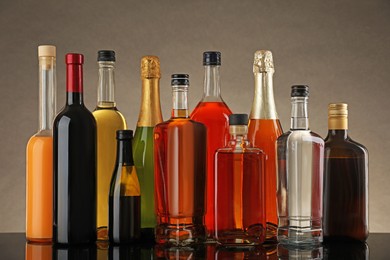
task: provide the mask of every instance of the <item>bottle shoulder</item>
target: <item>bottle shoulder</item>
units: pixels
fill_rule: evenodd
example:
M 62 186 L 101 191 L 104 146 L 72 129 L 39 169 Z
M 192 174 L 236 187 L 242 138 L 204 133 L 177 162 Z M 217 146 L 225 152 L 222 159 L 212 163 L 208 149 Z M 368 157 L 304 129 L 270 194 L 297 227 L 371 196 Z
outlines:
M 65 106 L 57 115 L 54 120 L 54 128 L 60 125 L 66 124 L 75 123 L 86 126 L 87 125 L 91 125 L 96 128 L 96 121 L 93 115 L 86 107 L 82 105 L 82 106 L 77 105 L 77 106 L 71 105 L 73 106 Z
M 223 101 L 215 102 L 208 102 L 200 101 L 197 105 L 192 112 L 190 116 L 193 120 L 200 121 L 209 119 L 216 120 L 228 120 L 228 116 L 233 113 L 232 112 L 228 106 Z
M 158 124 L 155 127 L 155 131 L 159 129 L 166 128 L 180 128 L 191 127 L 199 129 L 206 131 L 206 128 L 204 124 L 200 122 L 192 120 L 191 118 L 172 118 L 168 120 Z
M 126 121 L 123 115 L 120 111 L 115 108 L 110 109 L 104 108 L 98 108 L 100 109 L 95 109 L 92 113 L 97 123 L 101 122 L 114 123 L 121 123 L 125 125 L 126 125 Z
M 242 147 L 238 148 L 229 146 L 227 147 L 217 149 L 216 153 L 219 154 L 221 153 L 226 154 L 232 153 L 233 154 L 256 154 L 260 156 L 264 156 L 265 155 L 263 151 L 260 148 L 249 146 Z
M 345 139 L 336 139 L 328 138 L 328 136 L 325 140 L 325 154 L 330 157 L 335 156 L 361 157 L 365 157 L 368 156 L 368 152 L 367 148 L 363 145 L 353 140 L 349 137 Z
M 317 143 L 321 145 L 324 145 L 324 141 L 321 136 L 316 133 L 311 131 L 312 130 L 291 130 L 290 128 L 290 130 L 282 134 L 277 140 L 278 143 L 283 142 L 293 141 L 296 142 L 308 142 Z

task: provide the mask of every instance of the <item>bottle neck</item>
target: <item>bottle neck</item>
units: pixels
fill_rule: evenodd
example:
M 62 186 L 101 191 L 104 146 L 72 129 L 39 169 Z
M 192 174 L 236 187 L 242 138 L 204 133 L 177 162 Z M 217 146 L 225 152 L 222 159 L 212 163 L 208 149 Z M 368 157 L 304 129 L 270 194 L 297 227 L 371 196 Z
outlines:
M 247 138 L 248 128 L 248 126 L 246 125 L 232 125 L 230 126 L 229 127 L 229 131 L 230 135 L 229 146 L 232 147 L 237 150 L 237 149 L 241 149 L 249 145 L 249 142 Z
M 40 57 L 39 60 L 39 131 L 50 130 L 52 129 L 52 125 L 56 112 L 56 76 L 55 57 Z
M 333 114 L 329 114 L 328 117 L 328 137 L 336 139 L 347 139 L 348 137 L 348 117 L 347 115 Z
M 189 118 L 188 103 L 188 85 L 181 85 L 179 86 L 173 86 L 173 101 L 172 118 Z
M 160 101 L 159 82 L 159 78 L 142 78 L 142 95 L 140 112 L 137 124 L 137 126 L 144 127 L 153 127 L 157 124 L 163 121 L 162 117 Z
M 291 123 L 291 130 L 309 130 L 308 107 L 307 109 L 308 101 L 308 97 L 292 97 L 291 100 L 292 104 Z
M 132 151 L 132 139 L 127 139 L 125 140 L 117 140 L 117 159 L 116 164 L 119 165 L 119 164 L 127 166 L 134 166 L 133 156 Z
M 115 62 L 103 61 L 99 62 L 98 61 L 99 68 L 99 72 L 98 91 L 97 95 L 98 101 L 98 107 L 105 108 L 111 108 L 116 106 L 115 99 L 115 80 L 114 76 Z
M 67 105 L 70 105 L 83 104 L 83 72 L 82 65 L 80 64 L 67 64 L 67 78 L 66 82 L 67 86 Z
M 204 91 L 202 99 L 203 102 L 222 102 L 221 94 L 220 79 L 220 66 L 218 65 L 206 65 L 208 66 L 204 66 L 205 70 L 204 81 Z
M 273 87 L 273 72 L 257 72 L 253 75 L 255 75 L 255 93 L 252 107 L 250 117 L 252 119 L 278 119 L 278 115 L 276 109 L 274 98 Z

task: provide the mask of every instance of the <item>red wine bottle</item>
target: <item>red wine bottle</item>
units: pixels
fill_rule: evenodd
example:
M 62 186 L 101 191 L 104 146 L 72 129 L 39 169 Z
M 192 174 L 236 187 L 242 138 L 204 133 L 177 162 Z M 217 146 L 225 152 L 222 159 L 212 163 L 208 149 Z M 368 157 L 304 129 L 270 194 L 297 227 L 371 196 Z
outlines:
M 53 133 L 54 140 L 53 144 L 54 186 L 53 239 L 55 243 L 62 244 L 83 244 L 94 243 L 96 240 L 96 122 L 91 112 L 84 106 L 83 99 L 83 81 L 82 74 L 83 55 L 79 54 L 66 54 L 66 60 L 67 74 L 66 105 L 54 120 Z

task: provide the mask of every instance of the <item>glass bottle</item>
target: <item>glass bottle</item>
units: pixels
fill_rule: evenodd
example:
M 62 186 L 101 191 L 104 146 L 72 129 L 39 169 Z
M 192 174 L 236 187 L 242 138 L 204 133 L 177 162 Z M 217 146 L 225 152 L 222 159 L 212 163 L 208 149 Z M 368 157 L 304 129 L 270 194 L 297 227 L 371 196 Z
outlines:
M 277 163 L 278 177 L 277 196 L 279 221 L 278 228 L 278 241 L 284 244 L 301 245 L 309 245 L 318 244 L 322 242 L 323 235 L 322 230 L 322 203 L 324 142 L 320 136 L 310 131 L 309 127 L 308 112 L 307 106 L 308 102 L 309 90 L 308 86 L 300 85 L 292 86 L 291 97 L 292 107 L 291 126 L 290 130 L 279 137 L 277 141 Z
M 82 74 L 83 55 L 70 53 L 66 55 L 66 65 L 67 69 L 66 78 L 67 85 L 66 94 L 66 105 L 56 117 L 54 121 L 53 131 L 54 177 L 54 188 L 53 239 L 55 243 L 62 244 L 86 244 L 95 243 L 96 239 L 96 123 L 92 114 L 85 106 L 83 100 L 83 72 Z
M 98 102 L 93 114 L 96 121 L 97 133 L 97 220 L 97 240 L 108 240 L 107 230 L 108 222 L 108 198 L 113 167 L 115 167 L 116 151 L 116 131 L 126 129 L 126 120 L 116 107 L 115 96 L 115 80 L 114 73 L 116 57 L 114 51 L 108 50 L 99 50 L 97 59 L 99 68 L 98 96 Z
M 118 130 L 116 135 L 117 141 L 117 154 L 116 165 L 112 177 L 109 196 L 109 238 L 110 242 L 115 244 L 130 243 L 137 241 L 140 237 L 141 219 L 141 192 L 136 170 L 134 164 L 132 151 L 133 131 L 131 130 Z
M 174 74 L 171 81 L 173 92 L 173 106 L 171 119 L 155 126 L 154 134 L 155 190 L 157 220 L 156 235 L 156 242 L 160 244 L 186 245 L 203 241 L 205 237 L 205 228 L 204 223 L 205 205 L 206 163 L 206 127 L 202 124 L 194 121 L 190 119 L 188 110 L 187 97 L 189 82 L 188 75 L 184 74 Z
M 276 187 L 277 183 L 276 160 L 276 150 L 275 143 L 277 139 L 283 132 L 276 109 L 274 98 L 273 85 L 274 66 L 272 52 L 267 50 L 260 50 L 255 52 L 254 56 L 253 71 L 255 79 L 255 92 L 249 121 L 248 138 L 251 144 L 262 149 L 266 155 L 265 170 L 266 181 L 265 190 L 266 215 L 267 229 L 266 239 L 269 241 L 276 241 L 277 227 L 278 223 L 277 210 Z
M 228 116 L 232 113 L 221 97 L 220 76 L 221 56 L 220 52 L 211 51 L 203 53 L 204 79 L 204 91 L 202 99 L 195 108 L 191 114 L 191 119 L 204 124 L 207 129 L 207 161 L 206 202 L 206 208 L 205 223 L 207 231 L 207 237 L 211 238 L 214 233 L 214 156 L 215 152 L 218 148 L 225 147 L 229 139 L 229 127 Z
M 348 115 L 347 104 L 341 103 L 334 103 L 329 105 L 328 110 L 328 124 L 329 128 L 328 135 L 325 140 L 324 188 L 323 201 L 324 205 L 323 212 L 323 217 L 324 237 L 325 241 L 334 240 L 354 240 L 365 241 L 368 236 L 368 151 L 364 146 L 352 140 L 348 134 Z
M 229 131 L 231 136 L 228 145 L 224 148 L 218 149 L 215 154 L 215 199 L 214 203 L 215 211 L 215 238 L 217 242 L 226 245 L 257 245 L 263 243 L 266 235 L 265 201 L 264 197 L 265 193 L 265 178 L 264 174 L 265 156 L 263 152 L 258 148 L 254 148 L 247 139 L 248 126 L 248 114 L 233 114 L 229 116 Z
M 159 83 L 161 75 L 159 58 L 155 56 L 144 56 L 141 60 L 142 97 L 141 102 L 141 106 L 133 143 L 133 151 L 134 161 L 139 179 L 142 192 L 141 201 L 141 237 L 143 241 L 154 241 L 154 230 L 156 223 L 154 196 L 154 169 L 153 146 L 153 132 L 155 125 L 163 121 L 161 111 L 159 87 Z
M 25 260 L 52 260 L 53 253 L 52 252 L 52 245 L 49 243 L 42 243 L 26 242 L 25 249 Z M 18 250 L 14 248 L 13 248 L 12 250 Z
M 39 65 L 39 128 L 37 133 L 31 137 L 27 144 L 26 153 L 26 240 L 36 242 L 50 242 L 52 238 L 53 185 L 53 148 L 52 125 L 54 119 L 56 108 L 56 47 L 49 45 L 42 45 L 38 47 Z

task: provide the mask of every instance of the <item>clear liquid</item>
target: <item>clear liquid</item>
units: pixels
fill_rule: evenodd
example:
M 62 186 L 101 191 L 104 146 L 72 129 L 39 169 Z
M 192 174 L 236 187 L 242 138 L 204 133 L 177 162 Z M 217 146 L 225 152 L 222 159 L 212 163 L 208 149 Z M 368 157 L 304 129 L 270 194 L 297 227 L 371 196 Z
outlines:
M 278 185 L 277 190 L 279 223 L 278 230 L 278 238 L 279 242 L 287 244 L 316 244 L 322 242 L 322 203 L 323 163 L 324 141 L 317 135 L 308 130 L 298 130 L 287 132 L 280 137 L 277 142 L 278 170 Z

